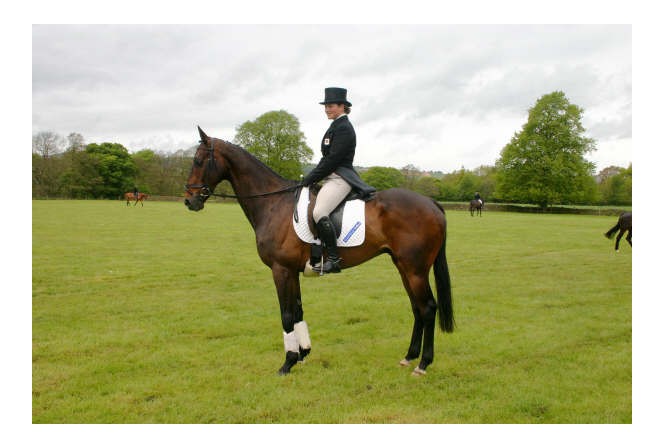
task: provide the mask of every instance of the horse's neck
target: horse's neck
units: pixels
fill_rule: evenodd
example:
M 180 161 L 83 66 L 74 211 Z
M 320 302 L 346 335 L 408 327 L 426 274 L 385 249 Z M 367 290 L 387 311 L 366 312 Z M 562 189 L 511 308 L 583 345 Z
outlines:
M 247 196 L 259 195 L 280 190 L 289 186 L 289 181 L 283 178 L 245 151 L 239 148 L 229 148 L 224 154 L 229 166 L 229 180 L 241 206 L 252 226 L 256 230 L 262 223 L 274 218 L 275 203 L 284 200 L 289 194 L 287 193 L 255 198 L 247 198 Z

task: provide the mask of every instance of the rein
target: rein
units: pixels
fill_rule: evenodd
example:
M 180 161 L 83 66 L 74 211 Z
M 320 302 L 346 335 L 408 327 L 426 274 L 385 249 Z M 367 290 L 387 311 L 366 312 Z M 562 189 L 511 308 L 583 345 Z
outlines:
M 193 195 L 189 188 L 200 188 L 199 195 L 204 198 L 204 200 L 211 196 L 233 199 L 247 199 L 265 197 L 269 196 L 297 190 L 303 186 L 301 183 L 297 183 L 297 184 L 274 191 L 250 195 L 242 196 L 233 195 L 222 193 L 213 193 L 209 186 L 206 184 L 185 184 L 185 191 Z M 214 147 L 212 139 L 210 139 L 210 146 L 207 150 L 209 154 L 208 167 L 209 169 L 215 167 L 214 152 Z
M 288 192 L 294 191 L 301 187 L 301 184 L 297 184 L 292 186 L 287 187 L 274 191 L 269 192 L 250 195 L 243 196 L 231 195 L 222 193 L 220 194 L 210 192 L 208 185 L 203 185 L 200 189 L 208 189 L 208 196 L 214 196 L 223 198 L 238 199 L 246 199 L 264 197 L 278 194 Z M 195 187 L 197 186 L 189 185 L 189 187 Z M 202 193 L 201 196 L 205 196 Z

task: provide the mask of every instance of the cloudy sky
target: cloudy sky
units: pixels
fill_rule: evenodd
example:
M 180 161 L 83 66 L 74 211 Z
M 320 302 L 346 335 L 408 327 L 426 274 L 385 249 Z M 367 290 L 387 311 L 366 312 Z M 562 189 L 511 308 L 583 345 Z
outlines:
M 526 122 L 528 111 L 542 95 L 561 89 L 571 101 L 584 109 L 583 123 L 589 136 L 596 140 L 598 150 L 588 156 L 601 169 L 610 165 L 626 166 L 632 162 L 632 31 L 630 25 L 172 25 L 32 25 L 32 132 L 53 131 L 65 136 L 74 131 L 83 135 L 87 142 L 120 142 L 131 152 L 146 148 L 167 151 L 190 147 L 197 141 L 196 125 L 200 125 L 209 135 L 232 140 L 239 125 L 272 110 L 283 109 L 296 116 L 318 161 L 320 140 L 328 124 L 320 102 L 326 85 L 346 87 L 353 106 L 351 117 L 358 137 L 355 165 L 403 167 L 409 163 L 423 169 L 448 171 L 494 163 L 513 134 Z

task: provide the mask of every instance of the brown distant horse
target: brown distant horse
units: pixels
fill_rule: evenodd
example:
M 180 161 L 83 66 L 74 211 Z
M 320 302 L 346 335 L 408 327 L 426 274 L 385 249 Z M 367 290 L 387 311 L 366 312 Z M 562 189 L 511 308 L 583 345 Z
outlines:
M 143 207 L 143 201 L 148 198 L 148 195 L 144 193 L 138 193 L 138 197 L 132 192 L 126 192 L 124 196 L 126 200 L 126 205 L 129 206 L 130 202 L 130 201 L 134 201 L 134 207 L 139 201 Z
M 286 355 L 284 363 L 277 373 L 286 375 L 296 363 L 309 353 L 311 344 L 303 313 L 299 275 L 310 258 L 310 245 L 301 241 L 293 229 L 292 220 L 295 203 L 293 191 L 301 187 L 294 181 L 284 179 L 242 148 L 222 140 L 208 137 L 199 127 L 200 139 L 186 187 L 185 204 L 190 210 L 200 211 L 220 181 L 229 180 L 241 207 L 255 232 L 259 257 L 272 271 L 280 306 Z M 446 217 L 443 208 L 433 200 L 404 189 L 392 189 L 376 193 L 375 198 L 366 203 L 366 241 L 359 247 L 339 247 L 343 269 L 353 267 L 384 253 L 390 255 L 399 272 L 410 299 L 414 320 L 410 345 L 401 365 L 406 365 L 423 354 L 419 364 L 413 371 L 414 375 L 422 375 L 433 360 L 437 303 L 429 283 L 429 272 L 433 267 L 438 299 L 439 325 L 444 332 L 453 332 L 454 322 L 450 280 L 445 250 L 446 240 Z
M 469 211 L 470 209 L 471 216 L 474 216 L 474 211 L 477 211 L 479 216 L 482 216 L 482 211 L 483 205 L 484 205 L 482 201 L 475 199 L 474 199 L 470 201 Z
M 623 212 L 620 216 L 616 225 L 607 231 L 604 235 L 610 240 L 618 230 L 619 232 L 616 238 L 615 245 L 615 251 L 619 252 L 619 243 L 623 235 L 627 230 L 628 234 L 625 238 L 632 247 L 632 212 Z

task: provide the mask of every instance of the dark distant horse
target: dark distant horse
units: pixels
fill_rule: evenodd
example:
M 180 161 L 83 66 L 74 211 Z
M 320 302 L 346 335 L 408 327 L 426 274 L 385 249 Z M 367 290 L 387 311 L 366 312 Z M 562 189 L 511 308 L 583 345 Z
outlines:
M 299 277 L 310 257 L 310 245 L 301 241 L 293 229 L 292 220 L 295 203 L 293 192 L 301 186 L 294 181 L 284 179 L 242 148 L 222 140 L 208 137 L 199 127 L 200 139 L 186 187 L 185 204 L 190 210 L 200 211 L 220 181 L 228 180 L 232 186 L 241 207 L 255 232 L 259 257 L 272 271 L 280 306 L 286 356 L 285 361 L 277 373 L 286 375 L 296 363 L 309 353 L 311 345 L 307 328 L 303 315 Z M 434 357 L 434 334 L 437 309 L 437 303 L 429 283 L 429 272 L 433 266 L 438 299 L 439 325 L 444 332 L 453 332 L 454 322 L 450 280 L 445 250 L 446 238 L 446 219 L 444 209 L 433 200 L 404 189 L 392 189 L 376 193 L 375 198 L 366 203 L 366 234 L 364 243 L 358 247 L 339 247 L 343 270 L 355 266 L 384 253 L 389 254 L 397 268 L 410 299 L 414 320 L 411 340 L 406 356 L 399 364 L 408 365 L 422 353 L 420 363 L 412 372 L 421 376 Z
M 126 200 L 127 207 L 130 203 L 130 201 L 134 201 L 134 207 L 139 201 L 143 207 L 143 201 L 148 198 L 148 195 L 144 193 L 138 193 L 138 197 L 132 192 L 126 192 L 124 196 Z
M 615 250 L 619 252 L 619 244 L 620 240 L 626 231 L 628 232 L 626 239 L 632 247 L 632 212 L 623 212 L 620 216 L 616 225 L 607 231 L 604 235 L 610 240 L 618 230 L 619 232 L 616 238 L 615 246 Z
M 474 199 L 470 201 L 469 211 L 470 209 L 471 216 L 474 216 L 474 211 L 478 212 L 479 216 L 482 216 L 482 211 L 483 205 L 484 205 L 482 201 L 475 199 Z

